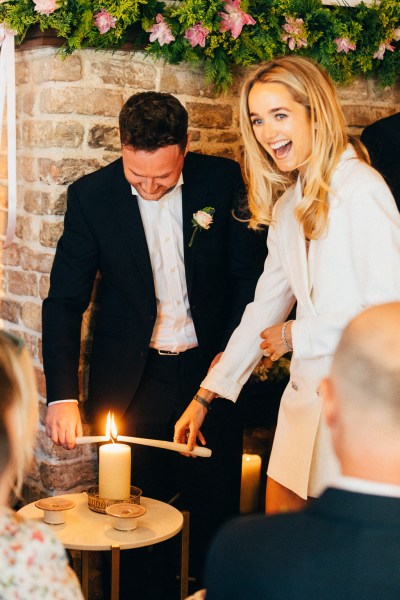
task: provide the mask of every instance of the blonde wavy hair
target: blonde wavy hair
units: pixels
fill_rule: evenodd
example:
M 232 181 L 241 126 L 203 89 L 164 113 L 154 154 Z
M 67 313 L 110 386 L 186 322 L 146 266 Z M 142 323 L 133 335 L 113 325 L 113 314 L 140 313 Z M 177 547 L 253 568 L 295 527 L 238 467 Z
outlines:
M 31 462 L 35 436 L 36 424 L 38 416 L 38 400 L 34 373 L 28 352 L 23 346 L 20 340 L 0 331 L 0 480 L 5 489 L 19 495 L 26 472 Z
M 335 87 L 325 71 L 311 60 L 296 56 L 288 56 L 275 59 L 263 65 L 248 77 L 243 86 L 241 95 L 240 118 L 241 129 L 245 147 L 244 169 L 248 185 L 249 208 L 251 213 L 249 224 L 254 230 L 271 223 L 273 205 L 282 194 L 294 181 L 297 173 L 284 174 L 280 172 L 274 161 L 255 138 L 249 113 L 248 100 L 249 94 L 255 83 L 275 83 L 284 85 L 290 92 L 294 100 L 305 107 L 309 116 L 312 149 L 302 181 L 303 199 L 296 209 L 296 217 L 303 229 L 305 237 L 309 239 L 316 239 L 324 233 L 327 225 L 329 208 L 328 197 L 330 182 L 341 155 L 350 141 L 354 146 L 359 158 L 369 163 L 368 153 L 361 143 L 352 139 L 347 135 L 345 118 L 337 97 Z

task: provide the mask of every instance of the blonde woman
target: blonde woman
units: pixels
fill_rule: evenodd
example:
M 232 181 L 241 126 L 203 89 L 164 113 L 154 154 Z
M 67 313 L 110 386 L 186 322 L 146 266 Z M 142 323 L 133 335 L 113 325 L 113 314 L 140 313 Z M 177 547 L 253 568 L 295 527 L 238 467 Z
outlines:
M 264 65 L 251 75 L 243 86 L 241 102 L 241 125 L 245 148 L 245 167 L 252 216 L 250 226 L 270 225 L 268 239 L 269 254 L 252 303 L 248 305 L 219 362 L 209 372 L 200 389 L 175 427 L 175 439 L 193 445 L 197 437 L 204 443 L 200 428 L 212 400 L 218 395 L 235 401 L 242 387 L 263 354 L 274 360 L 292 350 L 291 378 L 282 398 L 274 442 L 268 469 L 266 508 L 268 513 L 302 508 L 309 497 L 316 497 L 339 470 L 321 414 L 319 383 L 328 371 L 333 353 L 343 328 L 353 316 L 369 305 L 400 299 L 400 216 L 391 193 L 381 176 L 369 166 L 367 154 L 361 145 L 347 136 L 345 120 L 332 83 L 327 75 L 318 65 L 304 58 L 292 56 L 279 58 Z M 297 301 L 296 320 L 286 322 L 287 317 Z
M 30 464 L 38 415 L 38 403 L 33 370 L 27 350 L 18 339 L 0 332 L 0 566 L 0 598 L 4 600 L 24 599 L 35 600 L 84 600 L 76 576 L 69 567 L 64 548 L 45 523 L 24 521 L 10 509 L 11 496 L 19 493 L 26 470 Z

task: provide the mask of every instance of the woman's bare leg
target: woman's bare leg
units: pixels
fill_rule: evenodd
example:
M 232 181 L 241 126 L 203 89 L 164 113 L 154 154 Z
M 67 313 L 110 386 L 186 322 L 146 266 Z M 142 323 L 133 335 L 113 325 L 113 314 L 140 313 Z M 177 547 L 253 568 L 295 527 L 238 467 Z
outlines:
M 270 515 L 278 513 L 299 511 L 305 507 L 309 501 L 300 497 L 292 491 L 270 478 L 267 479 L 266 494 L 266 514 Z

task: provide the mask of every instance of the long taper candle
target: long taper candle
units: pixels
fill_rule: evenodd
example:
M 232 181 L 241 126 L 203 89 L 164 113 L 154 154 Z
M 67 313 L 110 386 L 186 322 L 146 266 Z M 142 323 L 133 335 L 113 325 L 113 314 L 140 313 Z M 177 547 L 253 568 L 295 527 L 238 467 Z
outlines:
M 157 440 L 127 436 L 118 435 L 117 439 L 119 443 L 120 442 L 126 442 L 134 444 L 143 445 L 175 451 L 201 457 L 209 457 L 212 455 L 212 451 L 208 448 L 199 446 L 195 446 L 193 450 L 189 452 L 186 444 L 171 442 L 167 441 Z
M 76 445 L 80 445 L 84 444 L 102 442 L 106 442 L 110 441 L 110 437 L 104 436 L 82 436 L 80 437 L 76 437 L 75 441 Z

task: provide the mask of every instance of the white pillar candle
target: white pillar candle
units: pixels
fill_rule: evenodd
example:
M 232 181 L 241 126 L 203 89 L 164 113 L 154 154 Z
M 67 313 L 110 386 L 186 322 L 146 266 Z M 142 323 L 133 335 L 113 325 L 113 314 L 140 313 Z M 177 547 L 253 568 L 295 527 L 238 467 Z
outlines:
M 247 513 L 254 512 L 257 508 L 259 498 L 260 488 L 261 464 L 261 458 L 259 455 L 247 454 L 243 454 L 242 459 L 242 473 L 241 484 L 240 507 L 240 513 Z
M 99 496 L 102 498 L 117 500 L 123 500 L 129 498 L 130 494 L 131 460 L 131 449 L 129 445 L 118 443 L 111 443 L 100 446 L 99 451 Z

